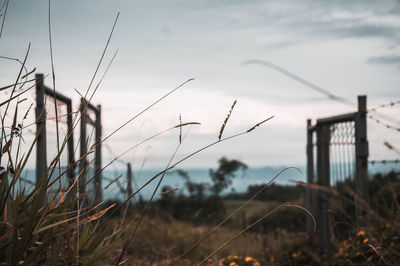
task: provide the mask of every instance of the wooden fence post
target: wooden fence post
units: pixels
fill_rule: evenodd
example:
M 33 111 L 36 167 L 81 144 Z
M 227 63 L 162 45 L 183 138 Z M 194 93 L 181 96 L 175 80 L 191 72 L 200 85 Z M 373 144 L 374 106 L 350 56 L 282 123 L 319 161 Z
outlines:
M 127 165 L 127 187 L 126 191 L 127 193 L 127 197 L 131 196 L 133 191 L 132 190 L 132 174 L 131 165 L 129 162 Z
M 307 184 L 312 184 L 315 182 L 314 177 L 314 167 L 313 144 L 313 131 L 311 128 L 311 119 L 307 119 L 307 144 L 306 148 L 307 158 Z M 314 193 L 313 189 L 307 186 L 306 189 L 306 207 L 314 216 L 315 214 L 315 200 Z M 307 231 L 308 235 L 312 235 L 313 234 L 314 224 L 312 218 L 309 216 L 307 216 Z
M 80 156 L 81 162 L 80 160 L 79 177 L 79 183 L 78 181 L 79 189 L 79 194 L 81 194 L 85 193 L 86 189 L 85 182 L 86 184 L 87 166 L 87 160 L 86 155 L 87 151 L 86 142 L 86 123 L 87 117 L 86 108 L 87 108 L 85 99 L 82 96 L 81 100 L 80 107 L 81 122 L 80 120 Z M 84 202 L 84 206 L 86 201 L 87 200 L 81 200 Z
M 367 136 L 367 123 L 366 119 L 367 111 L 367 102 L 366 96 L 358 96 L 358 111 L 355 118 L 355 132 L 356 152 L 356 174 L 355 181 L 356 191 L 359 197 L 363 200 L 367 202 L 369 201 L 368 192 L 368 158 L 369 152 Z M 365 218 L 366 214 L 366 210 L 362 206 L 359 200 L 355 199 L 357 225 L 361 226 L 366 224 Z
M 68 171 L 67 175 L 69 182 L 69 187 L 73 186 L 75 175 L 75 167 L 74 162 L 75 164 L 74 155 L 74 146 L 73 129 L 72 108 L 72 101 L 67 102 L 67 127 L 68 125 L 67 134 L 68 138 L 67 142 L 68 158 Z
M 94 197 L 95 203 L 100 203 L 102 200 L 102 178 L 101 167 L 102 163 L 101 150 L 101 138 L 102 134 L 101 119 L 101 105 L 97 105 L 96 115 L 95 128 L 95 137 L 96 141 L 95 154 L 95 160 L 94 181 L 94 190 L 95 194 Z
M 320 124 L 319 126 L 317 121 L 317 171 L 318 185 L 328 188 L 330 187 L 330 168 L 329 161 L 330 163 L 329 152 L 330 132 L 330 128 L 329 124 Z M 329 200 L 330 198 L 329 192 L 323 190 L 319 190 L 318 197 L 318 213 L 317 217 L 319 222 L 319 236 L 320 246 L 324 252 L 329 254 L 331 250 L 330 235 L 330 229 L 331 225 L 328 211 L 330 204 Z
M 36 133 L 37 137 L 36 150 L 36 185 L 38 185 L 43 178 L 47 178 L 48 173 L 47 172 L 46 134 L 46 113 L 44 103 L 44 86 L 43 82 L 44 76 L 43 74 L 35 74 L 36 82 L 36 106 L 35 110 L 36 122 Z

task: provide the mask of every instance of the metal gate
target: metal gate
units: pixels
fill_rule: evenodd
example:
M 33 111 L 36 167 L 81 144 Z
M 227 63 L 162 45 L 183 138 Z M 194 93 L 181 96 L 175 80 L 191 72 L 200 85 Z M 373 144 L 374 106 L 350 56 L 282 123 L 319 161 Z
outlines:
M 366 96 L 358 96 L 358 110 L 357 112 L 334 116 L 317 120 L 315 125 L 312 125 L 311 120 L 307 120 L 307 180 L 306 203 L 307 207 L 316 218 L 317 222 L 317 233 L 316 237 L 322 250 L 329 253 L 331 249 L 331 217 L 329 211 L 331 194 L 330 187 L 339 181 L 346 179 L 350 179 L 354 180 L 355 186 L 355 191 L 361 199 L 368 201 L 368 149 L 366 116 L 367 112 L 366 103 Z M 365 221 L 366 214 L 361 205 L 359 200 L 355 200 L 355 213 L 357 224 L 360 225 Z M 310 217 L 307 222 L 307 230 L 310 235 L 313 235 L 313 223 Z M 318 185 L 313 188 L 312 184 Z

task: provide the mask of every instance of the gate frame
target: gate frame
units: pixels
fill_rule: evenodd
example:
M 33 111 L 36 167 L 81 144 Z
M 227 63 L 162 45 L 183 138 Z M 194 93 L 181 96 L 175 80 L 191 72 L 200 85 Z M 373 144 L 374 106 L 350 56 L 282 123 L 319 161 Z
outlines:
M 81 97 L 81 101 L 79 109 L 81 114 L 80 129 L 80 158 L 81 158 L 79 171 L 80 179 L 80 183 L 79 187 L 80 193 L 86 192 L 86 178 L 87 172 L 85 169 L 87 168 L 88 164 L 86 153 L 87 153 L 87 145 L 86 140 L 87 134 L 86 129 L 86 125 L 89 124 L 95 127 L 95 157 L 94 182 L 94 202 L 99 204 L 102 200 L 102 180 L 101 167 L 102 163 L 101 150 L 101 138 L 102 134 L 101 119 L 101 105 L 95 106 L 89 102 L 83 97 Z M 87 118 L 87 107 L 95 113 L 96 119 L 94 122 L 88 119 Z
M 35 74 L 36 86 L 36 106 L 35 110 L 36 122 L 36 133 L 37 137 L 36 150 L 36 185 L 39 184 L 42 179 L 47 177 L 48 173 L 47 165 L 46 122 L 46 113 L 44 101 L 45 95 L 52 97 L 61 102 L 67 105 L 67 124 L 68 130 L 67 137 L 68 135 L 67 146 L 68 159 L 67 176 L 69 182 L 69 186 L 73 185 L 74 177 L 74 143 L 73 136 L 72 113 L 72 100 L 66 96 L 44 85 L 44 75 L 40 73 Z
M 367 123 L 366 119 L 367 109 L 367 98 L 364 94 L 358 97 L 358 112 L 349 113 L 320 119 L 317 119 L 316 124 L 313 126 L 310 119 L 307 120 L 307 144 L 306 148 L 307 158 L 307 184 L 314 184 L 316 182 L 319 186 L 330 187 L 330 159 L 329 161 L 330 127 L 332 124 L 346 122 L 354 122 L 355 130 L 355 190 L 360 198 L 368 202 L 368 158 L 369 152 L 367 136 Z M 324 252 L 330 253 L 331 249 L 331 223 L 328 211 L 330 206 L 330 196 L 328 191 L 320 190 L 314 190 L 308 186 L 306 188 L 306 207 L 314 215 L 320 223 L 320 225 L 317 231 L 320 246 Z M 359 200 L 355 199 L 355 204 L 357 225 L 361 226 L 366 224 L 365 219 L 359 219 L 366 216 L 366 211 L 361 205 Z M 317 180 L 315 180 L 314 169 L 313 132 L 316 132 L 317 148 Z M 307 217 L 307 231 L 309 235 L 313 235 L 313 221 L 311 217 Z

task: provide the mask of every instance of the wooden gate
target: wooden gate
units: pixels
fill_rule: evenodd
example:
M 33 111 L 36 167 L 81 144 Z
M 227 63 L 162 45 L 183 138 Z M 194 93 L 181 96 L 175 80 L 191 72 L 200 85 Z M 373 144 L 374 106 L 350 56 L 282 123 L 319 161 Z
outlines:
M 67 131 L 66 138 L 62 141 L 66 141 L 68 158 L 68 163 L 66 171 L 69 185 L 72 185 L 74 178 L 74 141 L 73 136 L 72 113 L 72 103 L 71 99 L 59 93 L 44 85 L 44 78 L 43 74 L 36 74 L 36 106 L 35 110 L 36 120 L 36 133 L 37 137 L 36 150 L 36 185 L 44 178 L 48 178 L 47 151 L 46 123 L 47 117 L 46 118 L 45 97 L 49 97 L 58 103 L 66 105 L 67 109 Z M 58 120 L 59 116 L 54 118 Z M 60 157 L 60 154 L 56 155 Z

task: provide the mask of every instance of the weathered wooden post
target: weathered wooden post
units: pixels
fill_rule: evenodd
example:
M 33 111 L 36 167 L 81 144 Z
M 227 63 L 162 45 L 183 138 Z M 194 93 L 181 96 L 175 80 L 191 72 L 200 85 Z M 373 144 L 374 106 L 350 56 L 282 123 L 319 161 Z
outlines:
M 67 135 L 68 139 L 67 141 L 68 159 L 68 170 L 67 175 L 69 182 L 69 186 L 70 188 L 73 184 L 75 176 L 75 172 L 74 147 L 73 128 L 72 107 L 72 102 L 70 99 L 67 104 L 67 124 L 68 128 L 67 131 L 68 131 Z
M 307 144 L 306 148 L 307 160 L 307 184 L 314 184 L 315 180 L 314 179 L 314 166 L 313 143 L 313 131 L 311 127 L 311 119 L 307 119 Z M 313 214 L 311 215 L 316 215 L 315 210 L 315 200 L 314 193 L 313 189 L 308 186 L 306 188 L 306 208 Z M 314 224 L 312 218 L 309 216 L 307 216 L 307 231 L 308 235 L 312 235 L 314 232 Z
M 102 200 L 102 178 L 101 167 L 102 163 L 101 150 L 101 138 L 102 134 L 101 121 L 101 105 L 97 105 L 96 115 L 95 128 L 95 140 L 96 138 L 95 146 L 95 160 L 94 181 L 94 190 L 95 194 L 94 197 L 95 203 L 100 203 Z
M 329 154 L 330 132 L 330 124 L 319 124 L 317 120 L 317 129 L 316 127 L 317 135 L 317 181 L 318 185 L 328 188 L 330 187 L 330 159 Z M 319 236 L 320 246 L 325 253 L 330 253 L 331 249 L 330 236 L 330 229 L 331 225 L 328 211 L 330 204 L 329 200 L 330 198 L 329 192 L 323 190 L 319 190 L 318 197 L 318 209 L 317 222 L 319 222 Z
M 131 164 L 129 163 L 127 163 L 127 188 L 126 190 L 127 194 L 127 198 L 132 195 L 132 175 Z
M 356 158 L 356 174 L 355 179 L 356 191 L 361 200 L 368 202 L 369 198 L 368 191 L 368 158 L 369 152 L 367 136 L 367 123 L 366 119 L 367 111 L 367 101 L 366 96 L 358 96 L 358 111 L 355 117 L 355 132 L 356 152 L 355 150 Z M 363 207 L 359 200 L 355 199 L 356 213 L 356 217 L 358 226 L 365 225 L 367 221 L 365 221 L 366 211 Z
M 86 154 L 87 153 L 86 136 L 86 123 L 87 117 L 86 108 L 86 102 L 84 98 L 82 96 L 81 100 L 80 107 L 81 122 L 80 120 L 80 157 L 81 161 L 80 162 L 78 182 L 79 188 L 79 194 L 86 193 L 86 189 L 85 182 L 86 184 L 87 166 L 88 168 Z M 87 201 L 82 201 L 85 202 Z
M 36 82 L 36 106 L 35 110 L 36 122 L 36 133 L 37 137 L 36 150 L 36 184 L 39 184 L 42 179 L 47 177 L 47 169 L 46 136 L 46 114 L 44 102 L 44 97 L 45 93 L 43 81 L 45 76 L 42 74 L 35 74 Z

